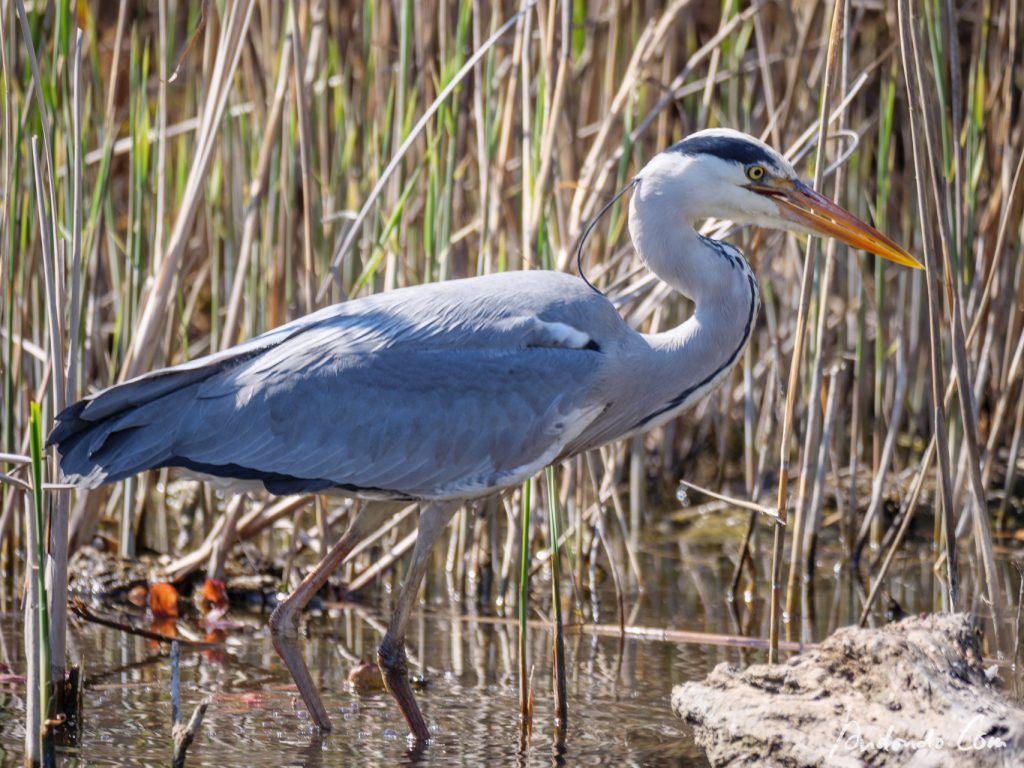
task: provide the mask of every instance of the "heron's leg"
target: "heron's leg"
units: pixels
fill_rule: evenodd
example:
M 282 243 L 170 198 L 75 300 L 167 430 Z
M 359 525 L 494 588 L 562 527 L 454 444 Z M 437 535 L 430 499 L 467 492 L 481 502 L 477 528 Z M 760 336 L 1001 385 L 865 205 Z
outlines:
M 387 505 L 371 504 L 361 506 L 342 538 L 332 547 L 317 566 L 307 575 L 296 589 L 274 609 L 269 620 L 273 644 L 292 676 L 315 724 L 325 732 L 331 729 L 330 721 L 317 689 L 303 659 L 297 643 L 298 618 L 304 608 L 358 543 L 376 529 L 386 516 L 393 511 Z
M 378 648 L 378 662 L 387 688 L 394 698 L 407 721 L 411 734 L 420 744 L 429 740 L 429 732 L 416 702 L 409 682 L 407 660 L 404 642 L 407 622 L 427 566 L 430 554 L 439 536 L 447 525 L 457 507 L 450 504 L 430 504 L 421 511 L 417 538 L 410 565 L 387 631 Z

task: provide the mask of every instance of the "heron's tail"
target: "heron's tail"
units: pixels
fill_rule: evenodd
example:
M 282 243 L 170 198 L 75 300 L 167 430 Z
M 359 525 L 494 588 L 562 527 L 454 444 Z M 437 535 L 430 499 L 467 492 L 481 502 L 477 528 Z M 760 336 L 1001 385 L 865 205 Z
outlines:
M 161 370 L 110 388 L 75 403 L 58 414 L 55 425 L 47 440 L 47 446 L 55 446 L 60 456 L 60 465 L 65 482 L 88 488 L 123 479 L 143 471 L 164 466 L 171 456 L 170 444 L 176 418 L 195 396 L 195 387 L 224 367 L 217 363 L 210 365 L 190 365 Z

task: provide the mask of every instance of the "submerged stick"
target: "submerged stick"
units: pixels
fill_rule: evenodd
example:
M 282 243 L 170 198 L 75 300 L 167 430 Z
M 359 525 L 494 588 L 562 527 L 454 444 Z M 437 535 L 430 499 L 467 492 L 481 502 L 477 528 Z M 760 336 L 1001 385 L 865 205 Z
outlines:
M 564 740 L 568 725 L 567 687 L 565 668 L 565 656 L 560 587 L 559 514 L 558 500 L 554 484 L 554 468 L 550 465 L 546 470 L 547 489 L 550 524 L 552 587 L 552 602 L 554 623 L 553 646 L 553 674 L 555 682 L 556 741 L 560 743 Z
M 214 643 L 196 640 L 184 637 L 176 637 L 138 627 L 96 614 L 81 600 L 75 599 L 70 605 L 71 610 L 78 616 L 87 621 L 151 640 L 169 643 L 179 642 L 197 648 L 214 648 L 221 647 L 224 643 Z
M 188 723 L 184 725 L 181 722 L 179 645 L 177 641 L 172 643 L 171 654 L 171 677 L 172 731 L 173 743 L 172 764 L 173 768 L 183 768 L 187 750 L 194 740 L 200 727 L 210 700 L 206 698 L 195 707 Z
M 518 621 L 519 625 L 518 642 L 518 665 L 520 689 L 519 694 L 521 728 L 524 733 L 532 731 L 532 696 L 529 692 L 532 686 L 528 684 L 526 672 L 527 663 L 526 654 L 527 605 L 529 589 L 528 584 L 529 562 L 529 528 L 532 482 L 529 478 L 523 486 L 522 501 L 520 579 L 518 597 Z
M 175 729 L 180 723 L 181 718 L 180 709 L 180 647 L 178 642 L 174 641 L 171 645 L 170 659 L 171 681 L 171 697 L 172 725 Z

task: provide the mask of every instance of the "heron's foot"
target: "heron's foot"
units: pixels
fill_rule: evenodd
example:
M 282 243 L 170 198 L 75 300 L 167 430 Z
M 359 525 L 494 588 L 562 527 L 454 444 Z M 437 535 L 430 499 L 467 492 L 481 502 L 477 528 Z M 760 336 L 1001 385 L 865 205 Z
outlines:
M 393 697 L 406 720 L 411 734 L 418 744 L 424 744 L 430 740 L 430 734 L 417 704 L 409 681 L 407 657 L 403 641 L 394 641 L 386 635 L 378 649 L 378 664 L 381 670 L 386 687 Z
M 301 695 L 314 724 L 322 731 L 326 732 L 331 730 L 330 720 L 322 701 L 317 687 L 312 679 L 298 646 L 298 620 L 299 612 L 291 601 L 297 596 L 293 594 L 275 608 L 269 620 L 272 640 L 276 650 L 288 669 Z

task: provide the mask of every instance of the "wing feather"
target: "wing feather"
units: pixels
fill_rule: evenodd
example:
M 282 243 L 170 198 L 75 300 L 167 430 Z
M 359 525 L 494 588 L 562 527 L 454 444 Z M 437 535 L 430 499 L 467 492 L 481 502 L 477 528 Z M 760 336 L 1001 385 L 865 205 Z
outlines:
M 160 466 L 180 466 L 223 477 L 261 479 L 274 492 L 336 487 L 382 490 L 398 495 L 425 498 L 465 495 L 512 483 L 550 462 L 605 406 L 600 397 L 605 348 L 628 330 L 609 303 L 565 275 L 535 272 L 470 279 L 393 292 L 328 308 L 219 354 L 157 372 L 93 396 L 62 413 L 49 442 L 58 444 L 66 476 L 89 486 Z
M 532 348 L 513 351 L 476 350 L 442 355 L 435 352 L 387 351 L 368 356 L 357 365 L 301 366 L 285 385 L 252 386 L 247 369 L 237 369 L 216 384 L 224 391 L 233 387 L 253 393 L 247 398 L 198 398 L 173 437 L 173 455 L 204 465 L 229 464 L 296 478 L 327 479 L 340 486 L 384 489 L 408 496 L 433 496 L 470 479 L 485 486 L 539 461 L 584 427 L 577 421 L 587 394 L 579 385 L 597 372 L 594 352 Z

